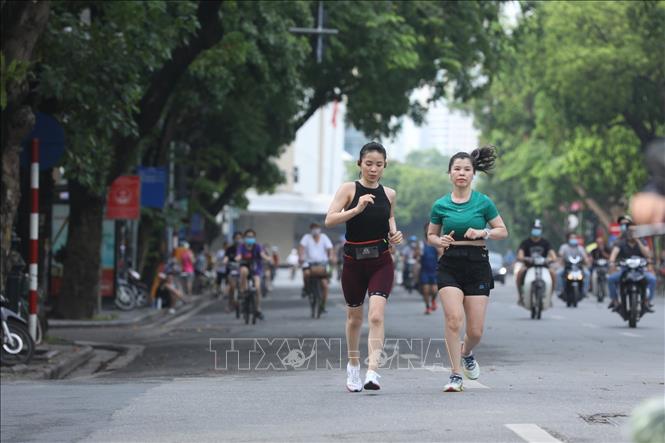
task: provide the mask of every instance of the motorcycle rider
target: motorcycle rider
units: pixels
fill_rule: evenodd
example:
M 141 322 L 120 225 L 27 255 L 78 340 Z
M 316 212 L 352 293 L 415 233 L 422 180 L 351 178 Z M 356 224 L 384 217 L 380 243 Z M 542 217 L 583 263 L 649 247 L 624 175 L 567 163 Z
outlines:
M 594 272 L 597 267 L 598 260 L 603 259 L 609 261 L 610 256 L 611 252 L 611 248 L 607 244 L 604 235 L 598 235 L 595 242 L 592 246 L 592 248 L 588 249 L 592 262 L 590 273 L 593 277 Z M 589 287 L 589 292 L 593 291 L 593 279 L 591 279 Z
M 524 278 L 528 269 L 532 266 L 531 259 L 534 255 L 539 255 L 552 262 L 556 261 L 556 254 L 550 245 L 549 241 L 542 237 L 542 224 L 540 219 L 536 219 L 531 230 L 530 236 L 521 243 L 518 249 L 516 260 L 525 264 L 520 269 L 516 275 L 516 282 L 518 290 L 518 305 L 524 306 L 523 291 Z M 554 272 L 548 268 L 553 282 L 555 281 Z
M 608 279 L 609 294 L 611 301 L 607 308 L 615 310 L 620 304 L 617 286 L 622 276 L 623 270 L 616 268 L 616 262 L 634 256 L 638 256 L 646 258 L 649 264 L 645 277 L 647 281 L 648 295 L 648 299 L 646 307 L 646 312 L 653 312 L 653 306 L 651 302 L 655 293 L 656 283 L 656 278 L 652 266 L 651 253 L 648 246 L 632 235 L 630 228 L 634 223 L 631 217 L 627 215 L 623 215 L 618 218 L 617 222 L 620 224 L 621 236 L 613 246 L 609 261 L 610 265 L 610 272 Z
M 567 235 L 567 242 L 561 245 L 558 253 L 562 267 L 557 273 L 557 286 L 558 296 L 562 297 L 565 287 L 564 275 L 566 271 L 566 265 L 569 257 L 583 257 L 583 262 L 580 264 L 588 267 L 582 266 L 584 276 L 583 285 L 582 297 L 584 297 L 588 291 L 590 276 L 588 268 L 590 261 L 585 249 L 580 245 L 577 237 L 574 232 L 569 232 Z

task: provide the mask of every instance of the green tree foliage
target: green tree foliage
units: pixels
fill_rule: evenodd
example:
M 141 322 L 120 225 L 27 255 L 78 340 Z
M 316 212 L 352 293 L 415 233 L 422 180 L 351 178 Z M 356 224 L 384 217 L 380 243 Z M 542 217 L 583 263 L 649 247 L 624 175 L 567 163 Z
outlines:
M 663 132 L 663 97 L 665 81 L 662 51 L 656 51 L 665 10 L 662 2 L 546 2 L 526 7 L 518 25 L 502 45 L 502 58 L 490 88 L 483 97 L 474 101 L 473 107 L 484 138 L 499 146 L 500 157 L 496 175 L 486 183 L 498 197 L 497 203 L 513 213 L 504 215 L 508 222 L 515 222 L 517 236 L 525 236 L 534 217 L 544 218 L 557 236 L 563 234 L 565 210 L 573 200 L 582 200 L 600 222 L 606 225 L 626 208 L 626 198 L 642 184 L 646 176 L 640 154 L 645 141 Z

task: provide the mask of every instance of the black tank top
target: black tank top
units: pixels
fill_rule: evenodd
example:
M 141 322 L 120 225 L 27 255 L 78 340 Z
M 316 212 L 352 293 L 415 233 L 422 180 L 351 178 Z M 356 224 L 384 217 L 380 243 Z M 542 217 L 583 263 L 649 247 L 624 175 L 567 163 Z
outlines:
M 384 239 L 388 237 L 389 229 L 389 221 L 391 209 L 391 205 L 389 200 L 382 185 L 375 189 L 363 187 L 357 180 L 355 183 L 356 188 L 354 197 L 352 201 L 346 209 L 349 210 L 357 206 L 360 197 L 367 194 L 374 194 L 374 203 L 367 205 L 363 212 L 355 216 L 346 222 L 346 240 L 353 242 L 361 242 L 373 240 Z

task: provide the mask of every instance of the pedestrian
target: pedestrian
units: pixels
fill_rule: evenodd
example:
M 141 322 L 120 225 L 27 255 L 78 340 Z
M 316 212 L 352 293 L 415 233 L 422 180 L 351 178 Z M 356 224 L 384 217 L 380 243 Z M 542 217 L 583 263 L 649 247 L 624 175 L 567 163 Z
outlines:
M 443 251 L 425 243 L 420 256 L 420 269 L 419 278 L 422 289 L 422 293 L 426 308 L 424 314 L 428 315 L 437 310 L 436 298 L 437 288 L 437 266 L 438 258 Z M 427 232 L 429 223 L 425 223 L 424 229 L 425 241 L 427 240 Z
M 490 291 L 494 286 L 486 239 L 498 240 L 506 238 L 508 233 L 504 223 L 492 200 L 486 195 L 472 189 L 471 185 L 476 172 L 486 172 L 493 168 L 496 156 L 494 146 L 485 146 L 469 153 L 459 152 L 452 156 L 449 162 L 448 172 L 453 186 L 452 192 L 441 197 L 433 204 L 427 236 L 429 244 L 445 251 L 438 262 L 437 277 L 438 292 L 443 307 L 445 324 L 445 340 L 451 362 L 452 370 L 448 384 L 444 388 L 444 392 L 459 392 L 463 390 L 462 367 L 468 379 L 478 379 L 480 368 L 472 351 L 481 340 Z M 466 322 L 466 333 L 460 345 L 460 336 L 462 326 Z
M 360 169 L 360 179 L 354 182 L 346 182 L 340 186 L 329 208 L 324 224 L 328 228 L 346 222 L 346 242 L 344 246 L 344 261 L 342 273 L 342 289 L 347 306 L 346 335 L 348 353 L 347 374 L 347 390 L 357 393 L 363 389 L 376 390 L 380 389 L 378 369 L 380 356 L 383 349 L 385 307 L 392 288 L 394 268 L 389 245 L 402 243 L 402 233 L 397 230 L 394 214 L 396 191 L 383 186 L 379 182 L 387 165 L 385 148 L 377 142 L 370 142 L 362 146 L 357 164 Z M 368 351 L 368 369 L 364 385 L 360 377 L 359 339 L 363 318 L 363 305 L 367 293 L 369 297 L 368 320 L 369 324 Z

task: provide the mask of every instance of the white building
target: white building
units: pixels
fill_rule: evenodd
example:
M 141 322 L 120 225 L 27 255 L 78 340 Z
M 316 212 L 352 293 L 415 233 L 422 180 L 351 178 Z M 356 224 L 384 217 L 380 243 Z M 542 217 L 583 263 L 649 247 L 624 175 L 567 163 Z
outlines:
M 252 190 L 247 195 L 249 202 L 247 210 L 239 211 L 233 230 L 243 230 L 251 227 L 256 230 L 259 243 L 267 242 L 278 247 L 281 261 L 284 262 L 291 249 L 297 245 L 301 237 L 309 231 L 309 224 L 313 221 L 317 221 L 322 225 L 332 198 L 344 179 L 344 161 L 351 157 L 344 151 L 345 107 L 343 101 L 336 104 L 331 103 L 317 111 L 298 131 L 295 139 L 276 162 L 287 178 L 287 182 L 279 186 L 273 194 L 259 194 Z M 325 231 L 335 242 L 341 231 Z
M 409 117 L 402 118 L 402 127 L 398 134 L 392 139 L 388 140 L 383 143 L 387 150 L 389 159 L 404 161 L 409 153 L 418 150 L 436 148 L 445 156 L 451 156 L 457 152 L 462 151 L 469 152 L 478 147 L 479 139 L 479 131 L 473 127 L 473 117 L 459 110 L 451 109 L 443 99 L 429 105 L 429 109 L 424 122 L 421 126 L 417 126 Z M 411 100 L 418 100 L 425 104 L 430 93 L 427 88 L 421 88 L 411 95 Z M 351 127 L 347 135 L 347 140 L 355 140 L 362 137 L 361 133 Z M 347 141 L 347 151 L 351 153 L 357 152 L 350 149 L 350 145 L 356 145 Z

